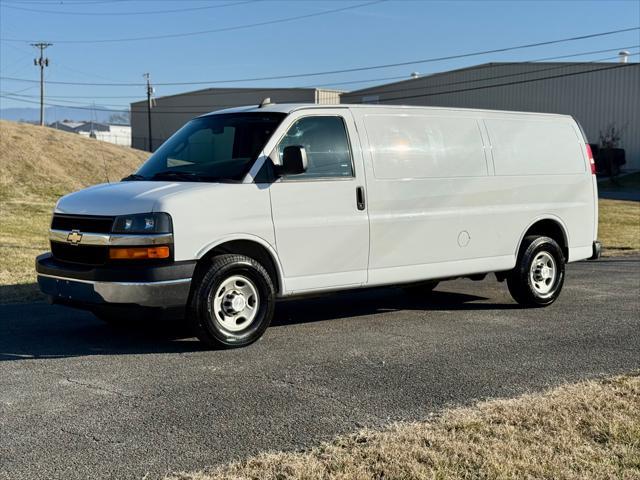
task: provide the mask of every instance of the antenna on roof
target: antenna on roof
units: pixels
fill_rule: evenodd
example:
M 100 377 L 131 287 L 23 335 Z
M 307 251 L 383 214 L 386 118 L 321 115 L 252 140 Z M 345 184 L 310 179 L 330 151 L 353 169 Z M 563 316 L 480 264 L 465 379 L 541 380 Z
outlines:
M 270 97 L 267 97 L 263 99 L 259 106 L 259 108 L 263 108 L 268 105 L 272 104 Z

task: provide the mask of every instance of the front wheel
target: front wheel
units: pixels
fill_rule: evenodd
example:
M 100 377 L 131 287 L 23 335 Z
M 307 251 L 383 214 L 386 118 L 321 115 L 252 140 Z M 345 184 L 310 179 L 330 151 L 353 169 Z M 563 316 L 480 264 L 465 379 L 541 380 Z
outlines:
M 188 316 L 197 336 L 202 342 L 211 347 L 240 347 L 248 345 L 260 338 L 269 325 L 273 315 L 275 300 L 275 291 L 272 280 L 263 266 L 252 258 L 241 255 L 226 254 L 214 257 L 206 270 L 195 281 L 190 301 Z
M 527 306 L 547 306 L 554 302 L 560 294 L 564 282 L 565 272 L 565 260 L 562 250 L 555 240 L 542 236 L 526 236 L 523 241 L 518 257 L 518 261 L 514 269 L 507 278 L 507 285 L 512 296 L 519 304 Z

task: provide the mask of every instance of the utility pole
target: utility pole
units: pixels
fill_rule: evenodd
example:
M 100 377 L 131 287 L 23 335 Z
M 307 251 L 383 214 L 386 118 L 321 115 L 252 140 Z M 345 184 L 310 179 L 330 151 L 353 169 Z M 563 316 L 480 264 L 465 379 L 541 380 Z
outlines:
M 149 144 L 149 151 L 153 153 L 152 125 L 151 120 L 152 97 L 154 90 L 150 82 L 150 73 L 146 73 L 142 76 L 146 78 L 147 103 L 148 130 Z
M 40 50 L 40 54 L 39 58 L 34 59 L 34 65 L 40 67 L 40 125 L 43 126 L 44 124 L 44 68 L 49 66 L 49 59 L 44 57 L 44 50 L 48 47 L 54 44 L 43 42 L 30 44 Z

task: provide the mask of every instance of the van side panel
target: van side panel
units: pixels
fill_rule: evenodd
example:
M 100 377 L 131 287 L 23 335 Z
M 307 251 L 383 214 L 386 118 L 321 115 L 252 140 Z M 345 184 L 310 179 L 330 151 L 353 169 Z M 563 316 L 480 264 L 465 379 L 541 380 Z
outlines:
M 369 155 L 366 167 L 370 232 L 369 284 L 378 284 L 402 282 L 512 268 L 515 261 L 512 251 L 497 253 L 494 246 L 499 230 L 491 227 L 491 203 L 499 198 L 489 192 L 488 161 L 478 119 L 473 116 L 440 111 L 432 113 L 387 109 L 383 112 L 359 110 L 362 126 L 359 130 L 366 133 Z
M 551 175 L 582 174 L 586 172 L 586 166 L 582 156 L 579 139 L 573 127 L 569 122 L 561 118 L 553 121 L 545 120 L 534 120 L 489 118 L 485 120 L 491 141 L 496 175 Z
M 512 269 L 515 265 L 519 246 L 528 227 L 539 220 L 552 219 L 562 227 L 568 240 L 569 262 L 590 257 L 594 232 L 594 204 L 592 178 L 584 150 L 584 140 L 577 135 L 575 122 L 568 116 L 501 112 L 436 109 L 404 109 L 395 107 L 355 108 L 354 112 L 365 151 L 365 166 L 370 224 L 369 285 L 386 284 Z
M 495 205 L 495 221 L 503 232 L 505 243 L 500 247 L 506 249 L 512 238 L 537 219 L 546 218 L 554 219 L 563 226 L 567 237 L 569 250 L 569 262 L 590 257 L 594 235 L 594 224 L 596 220 L 593 180 L 585 151 L 584 141 L 574 120 L 565 116 L 541 116 L 532 119 L 522 118 L 509 118 L 503 115 L 488 113 L 484 120 L 490 140 L 496 176 L 491 179 L 493 188 L 502 200 Z
M 487 176 L 487 167 L 480 130 L 477 121 L 472 118 L 453 118 L 418 115 L 367 115 L 365 119 L 366 127 L 371 140 L 371 154 L 375 179 L 390 180 L 438 178 L 477 177 Z

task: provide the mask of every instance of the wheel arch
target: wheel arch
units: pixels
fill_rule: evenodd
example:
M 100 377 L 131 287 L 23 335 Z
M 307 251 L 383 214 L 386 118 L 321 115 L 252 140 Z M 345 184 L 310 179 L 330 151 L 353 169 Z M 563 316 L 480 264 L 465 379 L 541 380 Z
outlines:
M 198 252 L 198 266 L 203 264 L 209 259 L 216 255 L 233 253 L 248 256 L 259 262 L 268 272 L 273 282 L 278 294 L 282 294 L 285 290 L 284 283 L 284 276 L 281 264 L 274 248 L 265 240 L 257 236 L 244 234 L 226 236 L 213 243 L 209 244 Z
M 529 235 L 542 235 L 547 236 L 555 240 L 559 245 L 567 262 L 569 258 L 569 240 L 568 231 L 563 221 L 558 217 L 554 215 L 543 215 L 535 219 L 528 224 L 521 235 L 515 253 L 517 258 L 524 238 Z

